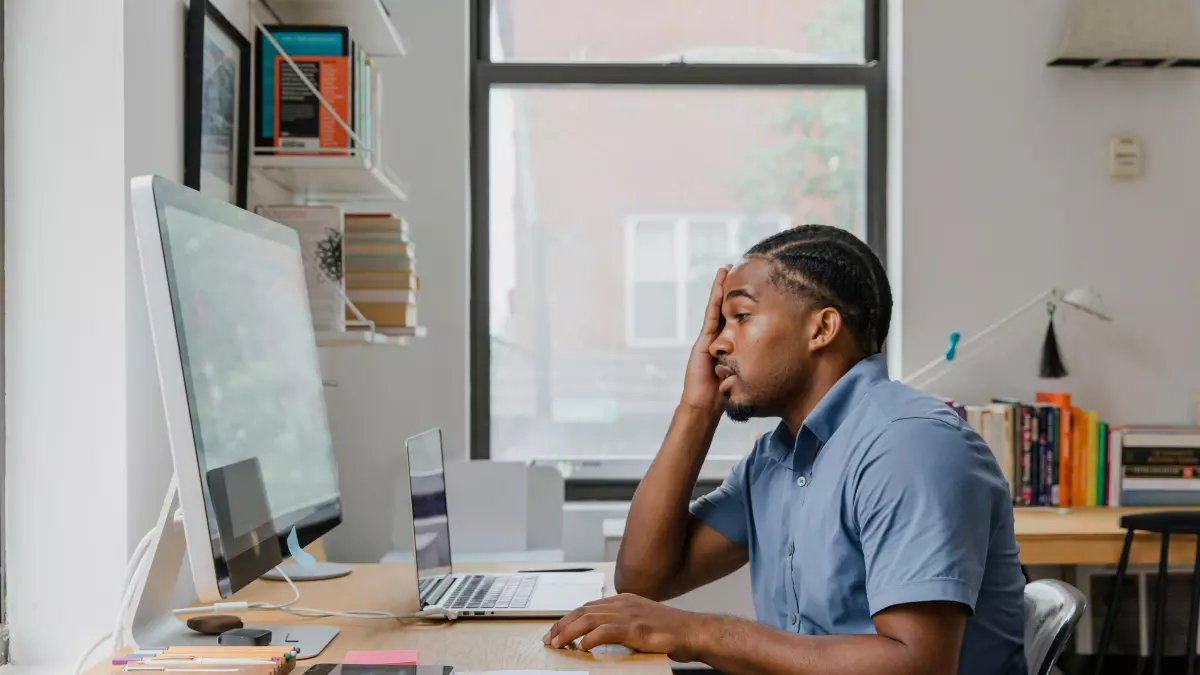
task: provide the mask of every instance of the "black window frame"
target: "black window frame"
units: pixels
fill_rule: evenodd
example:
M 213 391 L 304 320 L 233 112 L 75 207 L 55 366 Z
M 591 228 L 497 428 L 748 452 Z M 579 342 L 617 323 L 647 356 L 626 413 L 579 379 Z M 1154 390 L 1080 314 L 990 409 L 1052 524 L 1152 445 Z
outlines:
M 490 19 L 492 0 L 470 0 L 470 218 L 469 394 L 470 458 L 476 460 L 490 460 L 491 387 L 490 284 L 490 180 L 489 171 L 490 91 L 497 86 L 589 85 L 754 87 L 779 86 L 844 86 L 862 89 L 866 98 L 866 203 L 865 226 L 867 242 L 883 262 L 887 260 L 887 125 L 888 95 L 887 0 L 864 0 L 864 59 L 862 63 L 811 64 L 601 63 L 491 62 Z M 567 499 L 603 499 L 628 498 L 635 484 L 625 481 L 567 481 Z

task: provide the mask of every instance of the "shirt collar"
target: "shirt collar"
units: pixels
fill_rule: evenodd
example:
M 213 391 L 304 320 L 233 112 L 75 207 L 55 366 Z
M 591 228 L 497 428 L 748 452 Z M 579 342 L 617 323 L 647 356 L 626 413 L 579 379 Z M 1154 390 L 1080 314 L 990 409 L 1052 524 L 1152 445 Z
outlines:
M 771 450 L 780 460 L 794 449 L 798 449 L 810 434 L 814 443 L 814 451 L 825 444 L 849 415 L 855 404 L 866 391 L 879 382 L 888 380 L 886 357 L 882 354 L 876 354 L 858 362 L 838 380 L 822 398 L 806 418 L 790 447 L 785 439 L 790 439 L 790 431 L 782 421 L 772 436 Z
M 885 356 L 880 353 L 860 361 L 842 376 L 817 404 L 801 426 L 812 432 L 820 444 L 825 444 L 849 414 L 854 405 L 864 392 L 879 382 L 888 379 Z

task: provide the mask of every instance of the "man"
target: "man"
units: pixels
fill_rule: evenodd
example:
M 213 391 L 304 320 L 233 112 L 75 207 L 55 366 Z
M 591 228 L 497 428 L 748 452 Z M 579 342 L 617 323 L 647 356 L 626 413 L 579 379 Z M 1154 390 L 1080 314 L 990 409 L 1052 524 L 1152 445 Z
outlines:
M 717 271 L 701 334 L 691 352 L 682 396 L 660 451 L 634 496 L 617 562 L 616 585 L 621 595 L 585 605 L 557 623 L 544 638 L 553 647 L 619 644 L 638 651 L 668 653 L 676 662 L 702 661 L 721 671 L 846 675 L 1024 675 L 1022 586 L 1008 487 L 992 454 L 982 440 L 945 404 L 888 378 L 881 350 L 889 329 L 892 301 L 888 280 L 878 258 L 856 237 L 836 228 L 804 225 L 769 238 L 750 250 L 739 265 Z M 756 417 L 782 417 L 777 429 L 759 439 L 718 490 L 687 505 L 722 411 L 737 422 Z M 758 623 L 722 616 L 684 612 L 658 603 L 734 572 L 749 561 Z

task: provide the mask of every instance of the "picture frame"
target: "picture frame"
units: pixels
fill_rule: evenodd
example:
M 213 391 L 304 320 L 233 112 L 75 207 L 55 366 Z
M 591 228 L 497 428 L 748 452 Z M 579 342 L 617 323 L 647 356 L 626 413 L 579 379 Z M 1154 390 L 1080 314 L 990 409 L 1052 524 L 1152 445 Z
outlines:
M 190 0 L 185 26 L 184 157 L 184 185 L 246 209 L 248 197 L 251 55 L 249 40 L 208 0 Z

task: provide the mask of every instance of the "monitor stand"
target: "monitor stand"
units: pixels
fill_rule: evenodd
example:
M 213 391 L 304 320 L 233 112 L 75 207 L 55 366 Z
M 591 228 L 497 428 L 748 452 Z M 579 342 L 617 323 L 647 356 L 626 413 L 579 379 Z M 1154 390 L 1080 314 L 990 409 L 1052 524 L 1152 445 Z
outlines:
M 304 566 L 294 563 L 283 563 L 276 568 L 260 576 L 260 578 L 275 581 L 285 581 L 284 573 L 294 582 L 311 581 L 317 581 L 338 578 L 351 574 L 352 570 L 350 566 L 337 563 L 323 562 L 315 562 Z
M 133 596 L 133 616 L 125 627 L 125 644 L 135 649 L 151 649 L 174 646 L 217 645 L 217 636 L 203 635 L 191 630 L 173 614 L 173 603 L 177 582 L 187 552 L 176 481 L 173 476 L 158 520 L 155 537 L 146 553 L 151 558 L 147 573 L 136 580 L 137 587 Z M 300 660 L 319 655 L 338 633 L 337 627 L 313 625 L 266 625 L 254 623 L 251 611 L 246 622 L 247 627 L 265 628 L 272 632 L 272 645 L 298 647 Z

